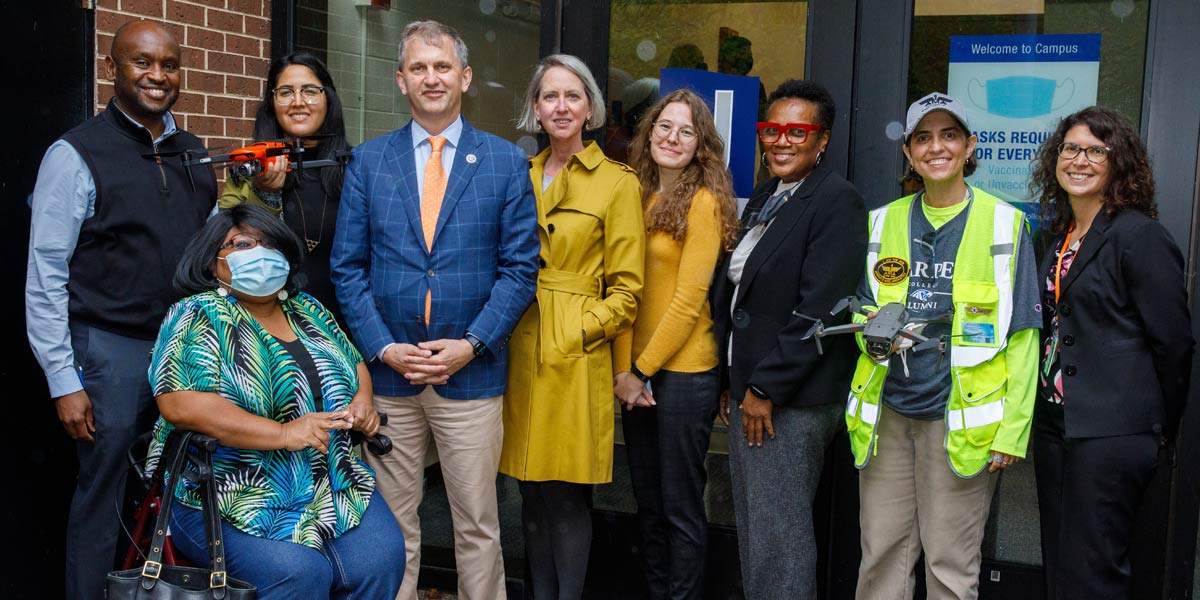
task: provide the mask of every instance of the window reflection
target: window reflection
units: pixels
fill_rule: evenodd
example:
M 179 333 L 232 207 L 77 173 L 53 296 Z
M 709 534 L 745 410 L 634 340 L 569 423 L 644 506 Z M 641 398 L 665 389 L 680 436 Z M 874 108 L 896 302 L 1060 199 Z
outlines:
M 416 20 L 435 19 L 455 28 L 467 43 L 474 80 L 464 100 L 463 114 L 474 126 L 515 142 L 523 135 L 513 126 L 513 116 L 526 86 L 530 67 L 539 59 L 539 36 L 541 5 L 540 0 L 487 0 L 409 1 L 392 3 L 392 8 L 361 6 L 346 0 L 297 0 L 297 48 L 320 55 L 328 65 L 344 103 L 348 139 L 353 145 L 399 128 L 410 118 L 407 98 L 400 93 L 395 82 L 399 38 L 404 25 Z
M 786 79 L 803 77 L 808 2 L 722 2 L 718 1 L 680 2 L 669 0 L 613 0 L 611 11 L 609 85 L 607 97 L 610 105 L 605 151 L 610 157 L 624 161 L 628 154 L 628 139 L 641 114 L 657 100 L 659 69 L 667 67 L 696 69 L 760 77 L 760 114 L 765 108 L 766 92 Z

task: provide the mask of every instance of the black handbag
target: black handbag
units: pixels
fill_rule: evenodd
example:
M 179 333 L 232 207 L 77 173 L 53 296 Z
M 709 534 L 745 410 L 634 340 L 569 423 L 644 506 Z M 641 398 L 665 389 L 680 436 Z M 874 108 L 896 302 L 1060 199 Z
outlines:
M 212 454 L 217 445 L 217 439 L 190 431 L 176 431 L 179 439 L 167 444 L 169 455 L 163 457 L 163 465 L 169 465 L 169 484 L 164 488 L 161 507 L 156 520 L 150 551 L 143 567 L 111 572 L 107 576 L 106 598 L 110 600 L 180 600 L 205 599 L 256 600 L 257 592 L 255 586 L 227 576 L 220 520 L 213 476 Z M 210 568 L 188 567 L 162 564 L 169 513 L 175 502 L 175 489 L 190 462 L 195 468 L 195 479 L 203 490 L 203 509 L 206 533 L 211 563 Z M 190 455 L 190 447 L 196 447 L 198 456 L 193 459 Z

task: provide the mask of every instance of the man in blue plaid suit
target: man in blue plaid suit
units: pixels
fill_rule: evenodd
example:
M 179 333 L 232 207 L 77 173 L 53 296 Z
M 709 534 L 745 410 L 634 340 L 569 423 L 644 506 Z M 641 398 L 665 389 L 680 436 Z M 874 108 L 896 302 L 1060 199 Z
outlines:
M 431 20 L 408 24 L 401 36 L 397 83 L 409 100 L 413 119 L 406 127 L 359 145 L 347 169 L 331 259 L 332 277 L 352 335 L 367 360 L 374 387 L 376 408 L 389 415 L 389 423 L 380 430 L 392 438 L 394 451 L 383 457 L 366 456 L 377 473 L 377 486 L 401 525 L 405 537 L 407 565 L 399 600 L 415 600 L 421 541 L 418 514 L 427 437 L 433 432 L 453 516 L 460 599 L 485 600 L 505 597 L 495 484 L 502 439 L 502 395 L 506 389 L 507 337 L 534 297 L 538 269 L 535 201 L 525 154 L 511 143 L 471 127 L 461 118 L 461 97 L 472 81 L 465 44 L 453 29 Z

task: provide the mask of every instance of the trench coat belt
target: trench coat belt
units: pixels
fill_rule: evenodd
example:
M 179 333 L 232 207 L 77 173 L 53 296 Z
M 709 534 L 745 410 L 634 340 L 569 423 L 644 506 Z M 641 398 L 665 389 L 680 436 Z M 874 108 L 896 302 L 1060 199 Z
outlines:
M 598 299 L 603 299 L 604 280 L 602 276 L 589 276 L 569 271 L 543 268 L 539 270 L 536 296 L 539 313 L 538 350 L 538 360 L 539 366 L 544 363 L 545 341 L 553 339 L 554 333 L 556 303 L 554 299 L 555 293 L 583 296 Z
M 561 292 L 575 295 L 579 295 L 601 299 L 604 282 L 603 277 L 599 276 L 592 277 L 573 272 L 544 268 L 539 270 L 538 277 L 538 291 L 544 290 Z

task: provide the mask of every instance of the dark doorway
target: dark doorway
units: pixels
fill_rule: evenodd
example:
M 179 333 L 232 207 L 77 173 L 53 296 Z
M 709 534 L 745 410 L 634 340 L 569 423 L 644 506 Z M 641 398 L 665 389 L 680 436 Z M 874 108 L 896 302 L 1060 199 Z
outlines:
M 32 191 L 43 152 L 58 136 L 92 115 L 95 64 L 93 9 L 82 8 L 78 0 L 52 0 L 44 2 L 11 2 L 5 10 L 5 34 L 2 39 L 3 72 L 13 74 L 7 87 L 11 117 L 5 126 L 7 143 L 0 145 L 0 188 L 4 201 L 0 207 L 0 246 L 6 259 L 0 265 L 0 279 L 10 291 L 0 295 L 0 313 L 9 317 L 7 358 L 0 364 L 0 388 L 5 391 L 7 411 L 5 433 L 0 439 L 8 465 L 5 469 L 3 530 L 9 540 L 20 540 L 21 576 L 6 577 L 0 588 L 0 596 L 8 598 L 60 598 L 62 593 L 66 517 L 74 483 L 76 467 L 74 449 L 59 423 L 42 374 L 30 350 L 25 333 L 24 289 L 30 216 L 27 200 Z

